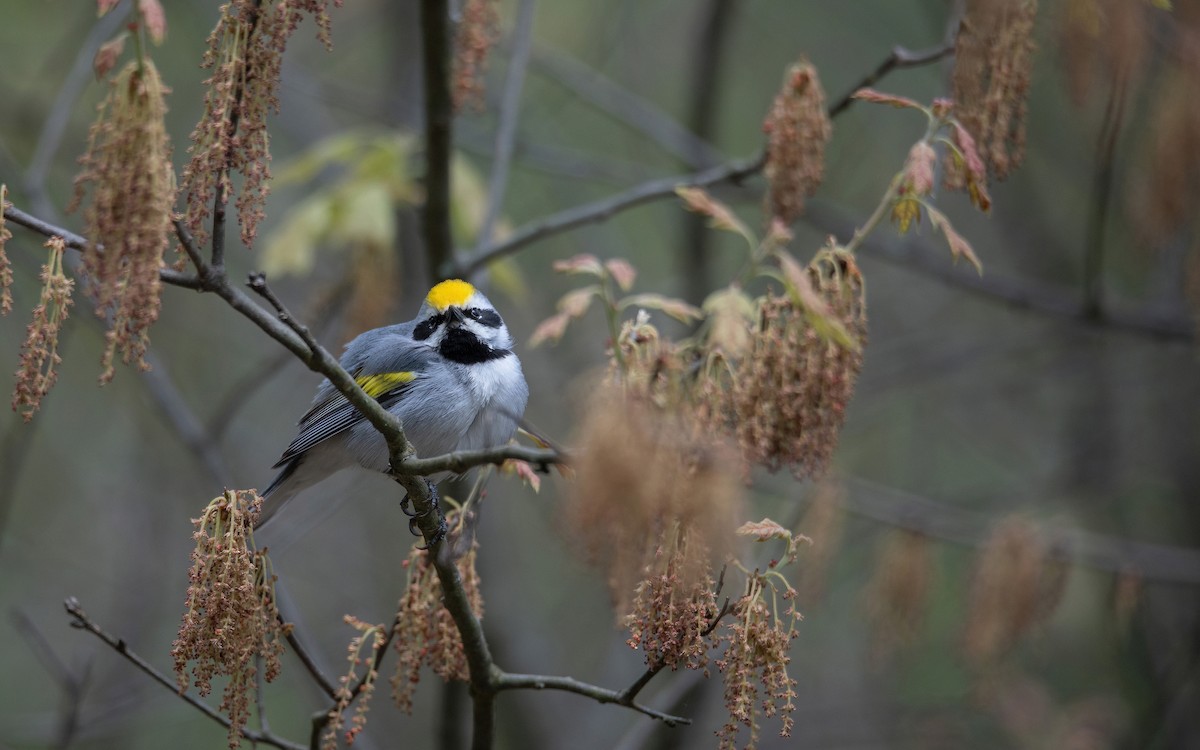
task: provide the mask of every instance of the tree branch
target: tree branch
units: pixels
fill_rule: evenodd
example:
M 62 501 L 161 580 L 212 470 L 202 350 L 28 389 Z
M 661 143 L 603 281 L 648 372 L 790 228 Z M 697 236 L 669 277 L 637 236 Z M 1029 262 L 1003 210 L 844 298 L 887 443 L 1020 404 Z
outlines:
M 298 639 L 293 629 L 287 629 L 285 638 L 299 659 L 306 670 L 323 693 L 331 699 L 336 700 L 337 689 L 333 682 L 328 679 L 320 669 L 311 655 Z
M 686 128 L 655 103 L 614 82 L 599 71 L 571 56 L 538 44 L 533 51 L 532 63 L 542 74 L 557 81 L 570 93 L 591 105 L 599 112 L 643 135 L 694 171 L 726 159 L 724 155 L 703 137 Z
M 450 216 L 450 170 L 453 106 L 450 90 L 451 68 L 451 37 L 447 0 L 421 0 L 420 7 L 421 36 L 423 44 L 426 164 L 425 188 L 426 198 L 421 220 L 430 273 L 439 275 L 450 266 L 453 253 Z
M 489 263 L 515 252 L 525 246 L 548 237 L 583 225 L 605 221 L 623 211 L 636 206 L 674 196 L 678 187 L 706 187 L 727 182 L 735 184 L 763 170 L 766 152 L 747 160 L 735 161 L 693 174 L 682 175 L 652 180 L 610 197 L 564 210 L 530 223 L 514 231 L 507 239 L 491 244 L 468 260 L 457 265 L 457 273 L 470 278 Z
M 493 448 L 461 451 L 427 458 L 412 457 L 404 459 L 394 468 L 398 472 L 419 475 L 429 475 L 447 471 L 455 473 L 463 473 L 474 467 L 487 464 L 500 464 L 509 459 L 525 461 L 544 470 L 551 464 L 566 464 L 570 460 L 568 455 L 554 449 L 542 449 L 516 445 L 506 445 Z
M 72 618 L 71 626 L 90 632 L 148 676 L 184 701 L 227 729 L 231 726 L 229 720 L 205 703 L 186 693 L 180 692 L 176 683 L 169 679 L 141 657 L 129 649 L 124 640 L 110 634 L 89 618 L 76 598 L 70 597 L 64 601 L 65 610 Z M 251 742 L 269 745 L 286 750 L 306 750 L 304 746 L 282 738 L 270 732 L 262 732 L 243 728 L 242 735 Z
M 495 683 L 497 691 L 516 689 L 553 690 L 569 692 L 588 697 L 602 704 L 613 704 L 625 707 L 661 721 L 670 727 L 692 724 L 690 719 L 665 713 L 639 704 L 626 694 L 629 691 L 618 691 L 600 687 L 567 677 L 498 672 Z
M 472 277 L 490 262 L 513 253 L 527 245 L 583 225 L 605 221 L 625 210 L 650 202 L 673 197 L 678 187 L 708 187 L 726 182 L 737 184 L 761 171 L 766 165 L 765 151 L 750 159 L 734 161 L 694 173 L 652 180 L 609 197 L 567 209 L 527 224 L 517 229 L 506 239 L 481 248 L 468 261 L 457 260 L 454 267 L 458 275 Z M 871 85 L 895 69 L 920 66 L 940 60 L 953 51 L 953 44 L 943 44 L 929 50 L 912 52 L 903 47 L 896 46 L 882 63 L 839 99 L 829 110 L 832 118 L 845 110 L 854 92 L 865 85 Z
M 895 69 L 918 67 L 936 62 L 953 53 L 955 49 L 954 39 L 950 38 L 946 43 L 923 50 L 912 51 L 905 47 L 898 45 L 894 47 L 889 55 L 872 71 L 866 75 L 831 106 L 828 112 L 831 118 L 839 115 L 851 106 L 855 101 L 853 94 L 862 88 L 872 87 Z

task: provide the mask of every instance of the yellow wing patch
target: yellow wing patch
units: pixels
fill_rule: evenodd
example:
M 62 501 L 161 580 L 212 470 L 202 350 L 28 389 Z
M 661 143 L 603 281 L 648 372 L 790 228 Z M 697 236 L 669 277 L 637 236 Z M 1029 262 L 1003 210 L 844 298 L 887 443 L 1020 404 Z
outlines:
M 451 279 L 435 285 L 428 294 L 426 299 L 428 303 L 440 312 L 451 306 L 462 307 L 475 292 L 475 288 L 470 283 L 457 279 Z
M 403 371 L 359 376 L 354 379 L 366 393 L 373 398 L 377 398 L 401 385 L 408 383 L 415 379 L 417 373 L 410 371 Z

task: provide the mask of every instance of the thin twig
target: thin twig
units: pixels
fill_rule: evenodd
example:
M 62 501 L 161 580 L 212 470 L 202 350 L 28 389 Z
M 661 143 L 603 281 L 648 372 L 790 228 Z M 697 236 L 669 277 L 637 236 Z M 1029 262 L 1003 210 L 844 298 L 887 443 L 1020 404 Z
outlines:
M 61 660 L 46 636 L 30 617 L 20 610 L 14 610 L 12 616 L 15 627 L 26 639 L 34 653 L 62 690 L 65 701 L 62 711 L 62 716 L 54 747 L 61 749 L 69 747 L 79 730 L 81 725 L 80 714 L 84 696 L 91 675 L 90 662 L 86 662 L 78 675 Z
M 556 234 L 588 224 L 602 222 L 629 208 L 673 196 L 678 187 L 707 187 L 721 183 L 737 183 L 761 171 L 765 163 L 765 153 L 750 159 L 735 161 L 693 174 L 680 175 L 652 180 L 610 197 L 564 210 L 530 223 L 514 231 L 508 238 L 490 245 L 457 268 L 459 274 L 470 277 L 478 273 L 483 267 L 499 258 L 509 255 L 530 244 Z
M 286 629 L 286 638 L 288 643 L 314 681 L 326 696 L 336 700 L 338 688 L 322 672 L 309 652 L 298 639 L 293 629 Z
M 567 54 L 538 44 L 534 49 L 532 62 L 535 70 L 558 81 L 569 92 L 591 105 L 600 113 L 636 131 L 694 171 L 725 159 L 725 155 L 706 140 L 682 125 L 657 104 L 616 83 L 597 70 Z
M 261 296 L 275 309 L 278 319 L 301 338 L 310 349 L 315 352 L 320 346 L 308 327 L 302 324 L 290 313 L 267 283 L 265 273 L 259 272 L 249 274 L 247 285 L 250 289 Z
M 509 673 L 501 672 L 496 678 L 496 691 L 516 689 L 555 690 L 569 692 L 588 697 L 602 704 L 613 704 L 625 707 L 661 721 L 668 726 L 691 725 L 691 719 L 670 714 L 638 704 L 630 698 L 625 698 L 625 691 L 618 691 L 600 687 L 568 677 Z
M 108 633 L 86 615 L 76 598 L 70 597 L 64 603 L 67 612 L 72 618 L 71 625 L 90 632 L 156 682 L 205 715 L 228 729 L 231 724 L 228 719 L 202 701 L 184 692 L 180 692 L 175 681 L 169 679 L 136 653 L 129 649 L 124 640 Z M 241 732 L 243 737 L 255 743 L 260 743 L 288 750 L 305 750 L 305 746 L 287 740 L 269 732 L 262 732 L 244 728 Z
M 512 40 L 512 48 L 504 90 L 498 115 L 499 121 L 495 138 L 495 149 L 484 216 L 477 239 L 477 250 L 482 249 L 491 241 L 494 228 L 504 202 L 519 119 L 521 94 L 532 47 L 535 0 L 520 0 Z
M 372 667 L 363 674 L 350 690 L 350 704 L 352 704 L 362 692 L 366 684 L 369 674 L 373 670 L 377 673 L 388 651 L 388 648 L 396 633 L 396 625 L 394 621 L 386 632 L 385 639 L 376 653 Z M 337 709 L 339 690 L 329 683 L 329 688 L 326 692 L 334 702 L 331 707 L 321 712 L 317 712 L 312 715 L 312 738 L 319 737 L 330 720 L 332 713 Z M 314 676 L 320 673 L 314 672 Z M 311 747 L 317 747 L 314 743 Z
M 837 117 L 855 102 L 853 96 L 859 89 L 873 86 L 895 69 L 923 66 L 940 60 L 954 52 L 954 43 L 952 39 L 943 44 L 923 50 L 914 51 L 899 45 L 894 47 L 889 55 L 872 71 L 865 76 L 829 108 L 829 117 Z
M 651 180 L 616 195 L 570 208 L 535 221 L 517 229 L 506 239 L 492 244 L 477 252 L 466 262 L 459 262 L 455 269 L 459 275 L 473 276 L 490 262 L 513 253 L 529 244 L 587 224 L 605 221 L 625 210 L 647 203 L 672 197 L 678 187 L 707 187 L 728 182 L 737 184 L 765 168 L 766 156 L 764 152 L 751 159 L 731 162 L 695 173 Z M 943 44 L 929 50 L 913 52 L 901 47 L 894 48 L 885 60 L 830 108 L 830 115 L 835 116 L 844 111 L 854 92 L 864 85 L 871 85 L 894 69 L 928 64 L 941 59 L 953 51 L 953 45 Z

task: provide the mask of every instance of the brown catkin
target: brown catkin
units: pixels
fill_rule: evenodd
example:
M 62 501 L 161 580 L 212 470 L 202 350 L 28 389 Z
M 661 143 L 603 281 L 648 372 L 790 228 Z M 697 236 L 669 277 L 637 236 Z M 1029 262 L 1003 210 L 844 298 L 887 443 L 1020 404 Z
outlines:
M 57 378 L 57 365 L 62 362 L 57 350 L 63 323 L 68 316 L 74 282 L 66 277 L 63 268 L 64 240 L 59 237 L 51 237 L 45 244 L 49 251 L 47 262 L 42 268 L 40 276 L 43 285 L 39 304 L 34 308 L 32 319 L 27 328 L 27 334 L 21 350 L 20 366 L 17 372 L 12 402 L 13 410 L 19 412 L 26 423 L 30 421 Z
M 172 651 L 179 690 L 184 691 L 189 683 L 188 666 L 191 662 L 191 681 L 204 697 L 211 691 L 214 677 L 228 677 L 220 708 L 229 718 L 228 744 L 231 750 L 239 748 L 256 688 L 256 658 L 262 657 L 265 681 L 273 681 L 280 673 L 284 639 L 290 626 L 283 624 L 275 602 L 274 577 L 265 550 L 255 550 L 251 533 L 263 502 L 254 490 L 229 490 L 211 502 L 199 519 L 192 519 L 196 529 L 185 611 Z
M 974 137 L 994 177 L 1003 179 L 1020 165 L 1025 151 L 1027 103 L 1034 49 L 1033 31 L 1037 8 L 1037 0 L 968 0 L 966 13 L 957 36 L 955 65 L 953 77 L 954 109 L 958 118 Z
M 576 475 L 566 513 L 566 523 L 589 560 L 606 570 L 619 615 L 630 613 L 634 591 L 647 575 L 658 575 L 672 565 L 682 587 L 689 588 L 697 578 L 707 575 L 713 558 L 720 559 L 731 548 L 740 513 L 742 494 L 736 474 L 736 458 L 722 443 L 704 435 L 686 414 L 660 407 L 649 396 L 629 394 L 620 385 L 602 385 L 593 396 L 576 438 L 579 456 L 574 466 Z
M 889 534 L 883 543 L 872 579 L 866 590 L 866 607 L 874 635 L 874 650 L 878 656 L 886 656 L 898 648 L 912 643 L 920 632 L 928 605 L 933 569 L 930 539 L 921 533 L 905 530 L 898 530 Z
M 413 708 L 413 698 L 424 665 L 444 680 L 468 681 L 470 675 L 460 633 L 444 604 L 441 584 L 427 550 L 414 548 L 404 563 L 407 570 L 407 585 L 399 603 L 393 642 L 398 656 L 396 670 L 391 681 L 393 699 L 399 709 L 411 715 Z M 476 570 L 477 546 L 473 543 L 470 549 L 456 561 L 464 590 L 471 608 L 477 618 L 483 618 L 483 603 L 479 577 Z M 453 524 L 452 516 L 448 516 L 448 523 Z
M 768 181 L 767 208 L 770 215 L 790 224 L 802 213 L 805 199 L 813 194 L 823 178 L 825 147 L 831 135 L 831 124 L 826 110 L 825 95 L 814 65 L 803 59 L 788 70 L 783 86 L 775 98 L 763 126 L 768 138 L 765 172 Z
M 242 242 L 248 247 L 253 244 L 269 190 L 271 176 L 267 114 L 280 111 L 277 93 L 284 49 L 305 13 L 316 19 L 319 39 L 329 48 L 330 44 L 329 0 L 280 0 L 260 5 L 256 0 L 232 0 L 221 6 L 221 17 L 209 36 L 203 66 L 213 72 L 206 81 L 205 112 L 191 133 L 190 159 L 183 172 L 179 191 L 186 205 L 183 220 L 199 245 L 210 240 L 205 222 L 212 214 L 215 200 L 222 204 L 233 195 L 232 172 L 243 175 L 242 189 L 236 200 Z M 340 8 L 341 0 L 332 3 Z
M 736 374 L 731 395 L 738 439 L 747 461 L 774 471 L 786 466 L 798 477 L 820 477 L 832 457 L 863 360 L 862 349 L 866 345 L 867 324 L 863 279 L 852 259 L 840 253 L 822 252 L 808 268 L 815 289 L 860 347 L 857 352 L 821 335 L 789 297 L 770 296 L 762 303 L 760 325 L 754 334 L 752 347 Z
M 498 0 L 466 0 L 456 34 L 452 80 L 452 97 L 455 110 L 460 111 L 467 107 L 482 108 L 484 97 L 484 77 L 490 52 L 500 35 Z
M 12 309 L 12 303 L 11 288 L 13 280 L 11 265 L 6 253 L 6 243 L 13 236 L 5 225 L 5 219 L 4 210 L 8 207 L 7 198 L 7 186 L 0 183 L 0 315 L 8 315 Z
M 90 130 L 87 151 L 79 161 L 83 168 L 76 178 L 72 208 L 79 206 L 90 191 L 84 214 L 89 242 L 83 253 L 83 272 L 98 315 L 109 319 L 101 382 L 107 382 L 113 376 L 115 355 L 119 352 L 123 362 L 147 369 L 144 358 L 149 342 L 149 328 L 157 319 L 161 304 L 160 271 L 169 242 L 175 186 L 169 139 L 165 127 L 165 88 L 151 59 L 128 63 L 111 81 L 109 91 Z
M 987 665 L 1015 645 L 1018 640 L 1053 610 L 1065 584 L 1065 578 L 1057 578 L 1062 572 L 1049 567 L 1048 549 L 1039 531 L 1031 521 L 1015 515 L 998 523 L 979 553 L 971 583 L 964 637 L 964 650 L 969 660 L 976 665 Z

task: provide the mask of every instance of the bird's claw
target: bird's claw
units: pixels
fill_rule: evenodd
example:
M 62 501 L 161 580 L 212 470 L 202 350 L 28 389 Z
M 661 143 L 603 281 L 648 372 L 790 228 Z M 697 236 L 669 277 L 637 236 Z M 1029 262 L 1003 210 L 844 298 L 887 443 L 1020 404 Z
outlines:
M 431 513 L 436 513 L 440 504 L 439 494 L 434 484 L 426 479 L 430 495 L 430 506 L 428 510 L 422 513 L 414 510 L 410 511 L 408 506 L 410 501 L 407 495 L 401 502 L 401 509 L 409 518 L 409 529 L 411 534 L 415 536 L 423 535 L 419 525 L 419 521 Z M 426 550 L 446 538 L 448 531 L 448 527 L 444 519 L 439 514 L 439 523 L 438 528 L 427 544 L 419 546 L 418 549 Z

